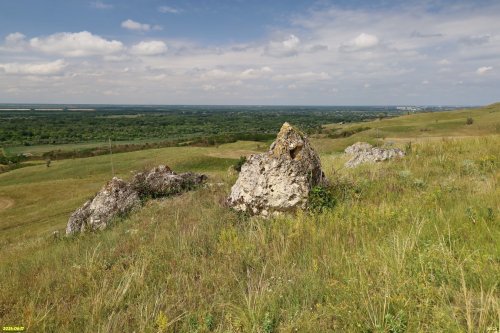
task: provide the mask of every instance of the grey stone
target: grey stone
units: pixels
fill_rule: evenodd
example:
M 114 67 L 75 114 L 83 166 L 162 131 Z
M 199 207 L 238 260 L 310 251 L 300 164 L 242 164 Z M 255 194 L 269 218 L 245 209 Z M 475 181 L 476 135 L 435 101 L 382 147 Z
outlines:
M 381 148 L 375 147 L 365 142 L 357 142 L 344 150 L 347 155 L 352 155 L 351 159 L 345 163 L 346 167 L 352 168 L 364 163 L 371 163 L 383 161 L 396 158 L 401 158 L 405 156 L 405 152 L 398 148 Z
M 207 175 L 198 174 L 189 172 L 185 173 L 177 174 L 171 170 L 168 166 L 161 165 L 146 172 L 140 172 L 135 175 L 131 183 L 132 187 L 142 196 L 161 197 L 175 194 L 190 190 L 195 187 L 203 183 L 207 179 Z
M 130 184 L 118 178 L 115 177 L 105 185 L 92 199 L 85 202 L 83 206 L 76 210 L 70 217 L 67 225 L 66 234 L 73 234 L 78 232 L 82 232 L 86 230 L 101 230 L 107 227 L 113 217 L 126 214 L 132 209 L 140 204 L 140 199 L 138 193 L 132 188 Z

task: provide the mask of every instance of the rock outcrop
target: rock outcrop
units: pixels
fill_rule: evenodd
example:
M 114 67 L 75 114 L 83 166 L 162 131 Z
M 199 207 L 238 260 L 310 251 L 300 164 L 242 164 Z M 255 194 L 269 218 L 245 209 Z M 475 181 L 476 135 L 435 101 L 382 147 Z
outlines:
M 101 230 L 107 227 L 113 217 L 123 215 L 127 213 L 133 208 L 140 204 L 140 199 L 138 193 L 134 190 L 130 184 L 120 179 L 115 177 L 104 186 L 96 195 L 93 199 L 89 200 L 81 207 L 72 214 L 67 225 L 66 234 L 72 234 L 78 232 L 82 232 L 86 230 Z
M 131 183 L 132 187 L 142 196 L 160 197 L 180 193 L 191 189 L 201 184 L 208 178 L 204 175 L 188 172 L 188 173 L 177 174 L 171 170 L 168 166 L 161 165 L 146 172 L 140 172 L 135 175 Z
M 204 175 L 189 173 L 177 174 L 168 167 L 161 165 L 146 172 L 140 172 L 135 175 L 130 183 L 115 177 L 110 181 L 91 199 L 86 202 L 70 216 L 67 225 L 66 234 L 73 234 L 90 230 L 101 230 L 106 228 L 114 217 L 125 215 L 133 209 L 141 205 L 141 198 L 167 196 L 190 190 L 196 186 L 201 184 L 208 178 Z
M 391 159 L 405 157 L 405 152 L 398 148 L 381 148 L 375 147 L 365 142 L 358 142 L 344 149 L 345 154 L 352 155 L 350 160 L 346 162 L 345 166 L 352 168 L 364 163 L 370 163 L 383 161 Z
M 251 155 L 242 166 L 238 179 L 232 188 L 231 193 L 227 201 L 228 205 L 236 210 L 247 212 L 253 215 L 259 215 L 266 216 L 282 212 L 292 211 L 298 208 L 305 209 L 307 205 L 307 201 L 310 190 L 316 185 L 325 185 L 327 181 L 321 169 L 320 159 L 309 142 L 306 136 L 287 123 L 284 123 L 275 141 L 271 146 L 269 152 Z

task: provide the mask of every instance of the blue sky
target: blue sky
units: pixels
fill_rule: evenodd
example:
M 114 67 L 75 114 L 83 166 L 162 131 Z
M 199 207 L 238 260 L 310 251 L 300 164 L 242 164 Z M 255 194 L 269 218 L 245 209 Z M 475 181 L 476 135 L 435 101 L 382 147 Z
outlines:
M 222 1 L 177 1 L 147 0 L 143 1 L 1 0 L 0 5 L 0 102 L 183 104 L 303 104 L 314 105 L 429 104 L 468 105 L 487 104 L 500 100 L 500 3 L 496 1 L 249 1 L 244 0 Z

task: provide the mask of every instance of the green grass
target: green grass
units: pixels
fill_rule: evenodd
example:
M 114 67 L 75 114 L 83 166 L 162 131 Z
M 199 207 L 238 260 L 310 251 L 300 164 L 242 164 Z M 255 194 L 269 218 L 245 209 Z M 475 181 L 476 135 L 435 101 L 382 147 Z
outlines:
M 47 152 L 60 150 L 63 151 L 68 151 L 81 150 L 95 148 L 107 148 L 109 143 L 107 142 L 88 142 L 86 143 L 62 144 L 55 144 L 24 146 L 25 145 L 3 147 L 5 154 L 10 156 L 11 155 L 15 155 L 24 154 L 28 153 L 37 156 L 41 156 Z M 119 141 L 113 141 L 111 145 L 120 145 L 143 144 L 148 143 L 161 142 L 161 139 L 143 139 L 141 140 Z
M 362 123 L 363 127 L 370 127 L 370 129 L 353 135 L 347 138 L 332 140 L 325 139 L 325 135 L 316 135 L 314 139 L 321 152 L 329 153 L 342 150 L 348 145 L 358 141 L 367 141 L 374 144 L 381 144 L 385 142 L 393 142 L 401 145 L 410 141 L 414 142 L 424 140 L 440 140 L 445 137 L 453 137 L 482 136 L 496 134 L 500 134 L 500 103 L 477 109 L 468 109 L 445 112 L 422 113 Z M 323 127 L 328 131 L 335 129 L 338 131 L 357 129 L 361 124 L 351 124 L 347 123 L 342 125 L 332 124 Z M 470 117 L 475 121 L 472 125 L 467 125 L 466 120 Z
M 37 236 L 41 233 L 47 233 L 64 225 L 67 221 L 69 214 L 74 210 L 87 198 L 100 189 L 106 181 L 112 177 L 112 165 L 117 176 L 127 179 L 132 176 L 131 171 L 162 164 L 166 164 L 179 172 L 190 171 L 205 172 L 212 176 L 225 171 L 237 161 L 240 155 L 245 155 L 262 150 L 264 146 L 260 143 L 248 142 L 242 142 L 235 144 L 223 145 L 218 148 L 214 147 L 177 147 L 147 150 L 128 153 L 114 154 L 111 161 L 110 156 L 106 155 L 88 158 L 53 161 L 49 169 L 44 164 L 18 169 L 0 175 L 0 198 L 8 198 L 16 203 L 7 210 L 0 210 L 0 229 L 2 233 L 0 240 L 0 247 L 5 243 L 14 243 L 25 237 Z M 238 149 L 234 148 L 239 145 Z
M 109 156 L 55 162 L 50 168 L 40 165 L 16 170 L 0 175 L 0 197 L 14 199 L 15 205 L 0 212 L 1 243 L 0 256 L 0 325 L 25 325 L 30 332 L 374 332 L 486 332 L 500 328 L 499 280 L 500 272 L 500 192 L 499 188 L 500 136 L 479 129 L 500 122 L 499 112 L 489 125 L 479 116 L 474 117 L 478 135 L 462 134 L 466 129 L 448 128 L 440 139 L 416 140 L 412 135 L 427 135 L 417 130 L 409 135 L 413 143 L 411 151 L 405 159 L 347 169 L 342 167 L 347 157 L 331 152 L 363 137 L 364 131 L 346 139 L 317 138 L 313 142 L 321 154 L 324 170 L 333 184 L 337 203 L 334 208 L 316 215 L 303 212 L 267 220 L 246 217 L 224 207 L 223 202 L 236 178 L 227 166 L 242 154 L 264 149 L 260 143 L 240 142 L 212 148 L 168 148 L 119 154 L 113 157 L 117 175 L 129 177 L 130 171 L 163 163 L 178 169 L 208 170 L 211 183 L 221 183 L 168 199 L 151 201 L 107 230 L 71 238 L 53 238 L 50 232 L 64 229 L 69 214 L 111 177 Z M 435 121 L 426 114 L 370 123 L 369 128 L 389 121 L 389 126 L 407 126 L 415 116 L 415 126 L 431 127 Z M 446 113 L 447 121 L 456 121 L 451 113 Z M 441 121 L 444 114 L 432 114 Z

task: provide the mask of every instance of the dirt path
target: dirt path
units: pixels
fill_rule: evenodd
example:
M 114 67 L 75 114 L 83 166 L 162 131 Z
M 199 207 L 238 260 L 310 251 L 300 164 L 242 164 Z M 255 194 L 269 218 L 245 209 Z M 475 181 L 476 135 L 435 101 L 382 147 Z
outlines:
M 2 211 L 12 207 L 15 203 L 14 200 L 11 199 L 6 197 L 0 197 L 0 211 Z

